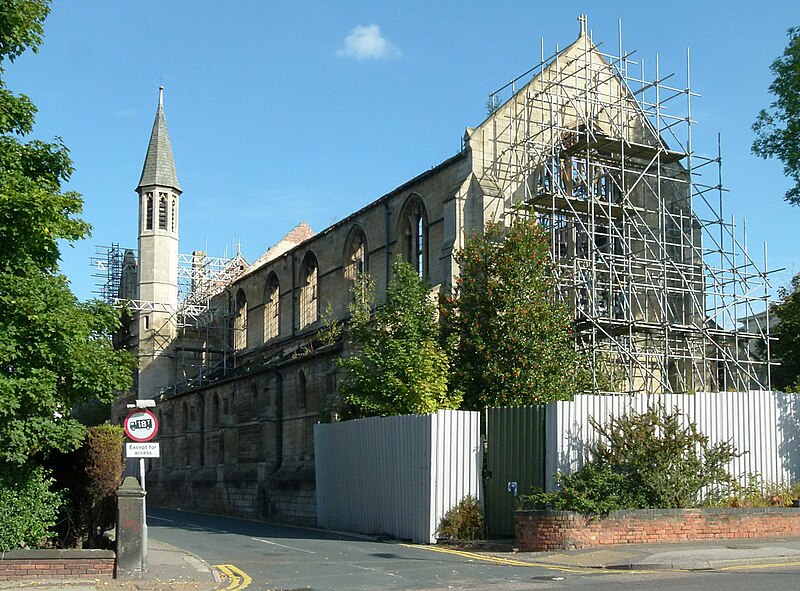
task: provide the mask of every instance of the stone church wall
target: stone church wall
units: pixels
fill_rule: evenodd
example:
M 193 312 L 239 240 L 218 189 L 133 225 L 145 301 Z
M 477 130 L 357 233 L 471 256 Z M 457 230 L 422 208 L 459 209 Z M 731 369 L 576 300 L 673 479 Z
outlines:
M 323 376 L 332 366 L 332 355 L 317 356 L 298 361 L 292 360 L 279 370 L 264 370 L 253 375 L 231 379 L 219 384 L 175 395 L 159 402 L 156 413 L 160 414 L 162 459 L 151 461 L 151 468 L 147 475 L 148 499 L 156 505 L 306 525 L 315 525 L 312 425 L 318 422 L 325 397 Z M 306 403 L 301 405 L 297 376 L 301 369 L 313 378 L 306 381 Z
M 228 342 L 215 344 L 222 348 L 236 344 L 226 331 L 238 297 L 246 299 L 246 336 L 226 354 L 224 371 L 209 372 L 202 386 L 189 389 L 174 388 L 159 399 L 156 410 L 161 422 L 162 459 L 153 461 L 147 477 L 148 496 L 152 504 L 296 524 L 316 525 L 313 424 L 335 416 L 338 374 L 332 359 L 343 351 L 343 344 L 325 345 L 316 340 L 323 323 L 321 317 L 328 307 L 339 320 L 347 317 L 353 279 L 346 275 L 349 242 L 354 232 L 364 232 L 367 270 L 374 280 L 378 299 L 384 296 L 390 262 L 407 252 L 409 233 L 404 225 L 410 203 L 422 202 L 425 212 L 425 279 L 432 285 L 448 284 L 451 271 L 445 228 L 445 205 L 468 175 L 469 163 L 462 153 L 258 268 L 252 268 L 214 299 L 212 307 L 227 310 L 213 329 Z M 300 326 L 299 293 L 301 265 L 308 253 L 313 253 L 318 263 L 318 319 L 307 326 Z M 277 277 L 280 287 L 279 336 L 264 341 L 266 290 L 270 277 Z M 197 335 L 186 335 L 182 343 L 199 342 Z M 178 362 L 176 376 L 185 372 Z M 174 344 L 179 349 L 182 344 L 180 337 Z

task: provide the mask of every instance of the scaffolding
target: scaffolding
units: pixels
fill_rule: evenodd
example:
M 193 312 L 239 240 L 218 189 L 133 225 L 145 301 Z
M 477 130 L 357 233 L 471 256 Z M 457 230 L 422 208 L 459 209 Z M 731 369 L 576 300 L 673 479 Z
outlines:
M 209 257 L 202 251 L 194 251 L 191 255 L 183 254 L 178 254 L 178 289 L 179 309 L 183 309 L 183 320 L 190 326 L 195 326 L 203 312 L 209 309 L 212 298 L 221 292 L 246 270 L 248 265 L 240 254 L 231 258 Z
M 178 254 L 178 282 L 179 308 L 170 320 L 174 325 L 178 339 L 173 342 L 177 373 L 173 388 L 184 388 L 202 385 L 218 369 L 224 375 L 236 361 L 232 331 L 234 330 L 233 316 L 236 312 L 227 299 L 215 298 L 234 282 L 249 266 L 239 252 L 233 258 L 209 257 L 202 251 L 195 251 L 190 255 Z
M 112 304 L 115 299 L 119 297 L 123 264 L 123 255 L 118 243 L 112 243 L 112 246 L 96 246 L 94 255 L 90 257 L 90 263 L 93 269 L 93 276 L 95 279 L 96 289 L 92 291 L 101 299 Z
M 623 51 L 620 25 L 618 54 L 612 55 L 593 43 L 581 18 L 582 34 L 575 44 L 546 58 L 543 48 L 540 63 L 488 96 L 494 114 L 481 126 L 480 185 L 503 201 L 503 216 L 534 216 L 548 232 L 558 298 L 567 303 L 573 314 L 576 345 L 591 363 L 595 391 L 680 392 L 770 389 L 769 276 L 765 244 L 761 265 L 747 252 L 746 231 L 723 216 L 722 160 L 719 140 L 715 157 L 704 157 L 693 151 L 692 99 L 699 96 L 690 89 L 689 54 L 687 50 L 685 84 L 668 84 L 674 76 L 661 74 L 657 57 L 652 78 L 646 78 L 645 64 Z M 768 317 L 755 323 L 747 321 L 765 310 Z
M 507 217 L 532 216 L 547 230 L 555 279 L 555 295 L 572 310 L 576 345 L 590 363 L 595 392 L 680 392 L 771 389 L 770 284 L 765 244 L 762 262 L 749 254 L 745 226 L 724 215 L 723 161 L 718 137 L 715 156 L 702 156 L 693 149 L 692 100 L 700 96 L 691 90 L 690 57 L 687 50 L 684 81 L 674 74 L 662 75 L 658 57 L 648 78 L 644 61 L 623 50 L 621 26 L 617 51 L 612 53 L 593 43 L 582 18 L 579 41 L 546 57 L 542 42 L 541 62 L 488 96 L 492 115 L 468 136 L 478 184 L 489 198 L 502 203 L 499 213 Z M 170 314 L 155 345 L 163 350 L 170 346 L 178 359 L 176 384 L 200 384 L 217 366 L 237 363 L 234 348 L 238 305 L 233 294 L 224 299 L 218 295 L 248 268 L 240 254 L 228 259 L 208 257 L 202 252 L 179 256 L 177 309 L 162 309 L 166 304 L 119 298 L 121 259 L 118 244 L 93 258 L 104 279 L 99 294 L 115 304 L 142 311 L 159 309 Z
M 162 353 L 171 348 L 176 360 L 176 385 L 199 383 L 218 365 L 225 366 L 229 365 L 232 323 L 228 322 L 231 312 L 227 301 L 214 299 L 248 268 L 248 264 L 239 252 L 233 258 L 210 257 L 201 251 L 178 255 L 178 298 L 177 307 L 165 302 L 144 301 L 133 297 L 127 297 L 121 290 L 126 256 L 138 261 L 138 253 L 133 249 L 122 249 L 115 243 L 110 246 L 97 246 L 95 255 L 91 259 L 97 281 L 96 293 L 104 300 L 114 306 L 126 310 L 130 315 L 155 312 L 166 314 L 166 320 L 152 327 L 153 352 Z M 136 296 L 135 291 L 128 294 Z

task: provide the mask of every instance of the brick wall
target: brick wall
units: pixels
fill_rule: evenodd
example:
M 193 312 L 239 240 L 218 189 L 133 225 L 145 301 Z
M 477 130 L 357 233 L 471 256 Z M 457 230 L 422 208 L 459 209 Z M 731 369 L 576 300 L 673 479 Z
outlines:
M 108 579 L 113 578 L 114 572 L 115 555 L 112 551 L 104 550 L 21 550 L 4 553 L 0 559 L 0 580 L 36 578 L 37 579 L 73 579 L 77 578 Z
M 681 509 L 614 511 L 606 517 L 588 517 L 578 513 L 558 511 L 520 511 L 516 513 L 516 536 L 519 549 L 523 551 L 542 551 L 560 549 L 579 549 L 614 544 L 641 543 L 664 543 L 723 538 L 762 538 L 800 536 L 800 508 L 780 508 L 758 509 L 725 508 L 719 509 Z

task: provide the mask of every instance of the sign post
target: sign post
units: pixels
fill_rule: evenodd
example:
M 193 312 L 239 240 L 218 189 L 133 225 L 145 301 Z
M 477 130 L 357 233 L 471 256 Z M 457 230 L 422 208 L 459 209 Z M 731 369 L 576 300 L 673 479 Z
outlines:
M 160 448 L 159 443 L 147 443 L 158 434 L 159 425 L 156 416 L 145 407 L 155 405 L 154 400 L 137 400 L 134 406 L 137 410 L 133 411 L 126 416 L 123 426 L 126 436 L 135 443 L 126 443 L 126 457 L 130 458 L 135 457 L 139 458 L 140 483 L 142 491 L 146 493 L 145 476 L 145 457 L 160 457 Z M 147 564 L 148 536 L 146 514 L 146 495 L 143 500 L 142 546 L 143 552 L 143 567 L 146 572 Z

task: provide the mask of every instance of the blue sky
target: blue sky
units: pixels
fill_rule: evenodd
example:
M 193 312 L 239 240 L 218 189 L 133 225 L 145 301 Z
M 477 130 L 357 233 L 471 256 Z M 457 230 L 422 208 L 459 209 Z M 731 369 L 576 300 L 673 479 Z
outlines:
M 770 268 L 787 267 L 773 278 L 781 285 L 800 269 L 800 207 L 791 207 L 781 198 L 789 185 L 778 162 L 762 160 L 750 155 L 751 125 L 759 109 L 769 104 L 770 62 L 784 51 L 787 27 L 800 24 L 800 2 L 538 2 L 406 1 L 384 2 L 145 0 L 126 2 L 56 0 L 45 28 L 45 40 L 38 55 L 27 54 L 6 69 L 9 88 L 28 94 L 39 108 L 36 137 L 61 136 L 69 147 L 77 169 L 68 187 L 84 194 L 86 219 L 95 227 L 92 238 L 63 251 L 63 267 L 80 299 L 91 297 L 95 282 L 89 262 L 96 245 L 136 246 L 137 186 L 162 81 L 165 87 L 165 107 L 179 179 L 182 186 L 180 251 L 204 249 L 214 256 L 231 255 L 238 241 L 250 262 L 303 219 L 318 231 L 456 153 L 465 128 L 483 120 L 487 95 L 539 61 L 542 36 L 548 53 L 573 41 L 578 33 L 577 15 L 587 12 L 594 41 L 616 51 L 621 18 L 625 50 L 638 50 L 635 57 L 653 65 L 658 53 L 662 73 L 674 71 L 684 80 L 686 48 L 692 53 L 692 87 L 703 96 L 693 101 L 695 151 L 715 155 L 718 131 L 722 134 L 724 184 L 729 188 L 725 215 L 735 214 L 738 225 L 747 218 L 748 245 L 761 261 L 762 243 L 768 240 Z

